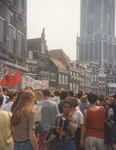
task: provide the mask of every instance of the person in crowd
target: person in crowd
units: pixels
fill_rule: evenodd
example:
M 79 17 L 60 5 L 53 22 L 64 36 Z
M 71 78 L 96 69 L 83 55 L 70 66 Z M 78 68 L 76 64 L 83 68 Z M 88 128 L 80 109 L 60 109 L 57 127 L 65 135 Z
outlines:
M 64 112 L 63 111 L 63 110 L 62 106 L 64 101 L 68 99 L 69 95 L 69 92 L 67 91 L 62 91 L 60 95 L 60 102 L 58 106 L 59 108 L 60 113 Z
M 60 98 L 61 90 L 57 89 L 54 91 L 54 97 L 52 98 L 54 102 L 55 101 L 58 105 L 60 102 Z
M 69 90 L 69 96 L 71 97 L 75 96 L 74 95 L 73 91 Z
M 71 101 L 67 100 L 66 99 L 63 103 L 63 112 L 62 114 L 58 114 L 55 118 L 53 124 L 55 127 L 56 125 L 56 137 L 51 141 L 49 145 L 48 150 L 76 150 L 74 139 L 74 135 L 76 131 L 77 125 L 77 120 L 73 115 L 73 111 L 72 113 L 71 108 L 72 106 Z M 61 142 L 58 138 L 58 134 L 61 134 L 63 131 L 62 127 L 59 127 L 61 117 L 64 117 L 62 118 L 68 119 L 67 134 L 66 132 L 65 138 L 65 142 Z
M 14 127 L 14 150 L 27 150 L 25 149 L 32 150 L 39 150 L 37 145 L 35 133 L 35 110 L 34 106 L 35 100 L 35 96 L 33 92 L 29 90 L 24 90 L 21 95 L 19 101 L 18 105 L 16 107 L 12 112 L 11 122 Z
M 16 99 L 12 105 L 11 108 L 11 112 L 15 109 L 19 102 L 20 97 L 23 91 L 24 90 L 18 90 L 20 89 L 16 90 L 17 94 L 17 98 Z
M 11 107 L 12 105 L 15 101 L 17 97 L 17 92 L 13 90 L 10 90 L 7 94 L 7 95 L 9 98 L 9 102 L 4 105 L 3 110 L 10 112 L 11 111 Z
M 89 108 L 88 100 L 86 95 L 84 95 L 81 97 L 81 101 L 79 107 L 82 113 L 83 113 L 84 110 L 88 108 Z
M 114 95 L 113 96 L 113 102 L 112 100 L 109 104 L 109 108 L 112 108 L 113 110 L 113 114 L 112 118 L 114 123 L 113 124 L 114 127 L 113 134 L 114 137 L 113 144 L 116 144 L 116 94 Z
M 54 94 L 51 90 L 49 97 L 50 100 L 55 101 L 53 99 L 55 95 Z
M 49 99 L 50 91 L 49 89 L 45 89 L 42 91 L 43 93 L 44 100 L 40 101 L 37 106 L 38 106 L 42 105 L 41 116 L 41 121 L 38 122 L 39 134 L 39 138 L 40 140 L 38 142 L 40 149 L 47 150 L 48 148 L 48 144 L 44 143 L 44 139 L 46 134 L 48 130 L 51 126 L 53 123 L 53 121 L 56 115 L 59 114 L 58 106 L 57 106 L 56 102 L 54 102 Z
M 3 98 L 2 94 L 0 94 L 0 150 L 13 150 L 14 146 L 14 144 L 12 136 L 12 128 L 10 120 L 11 114 L 10 112 L 4 111 L 3 111 L 1 107 L 3 102 L 4 96 Z
M 75 139 L 74 137 L 75 140 L 76 150 L 83 150 L 84 148 L 84 134 L 85 130 L 84 123 L 84 118 L 82 112 L 78 110 L 76 110 L 77 105 L 78 107 L 78 102 L 76 98 L 72 97 L 71 100 L 72 106 L 71 110 L 73 111 L 73 115 L 76 119 L 77 117 L 77 129 L 75 133 Z
M 34 89 L 30 86 L 26 86 L 24 90 L 29 90 L 34 91 Z
M 85 110 L 84 111 L 84 124 L 86 129 L 85 136 L 85 150 L 92 150 L 96 149 L 101 150 L 106 150 L 106 145 L 104 143 L 104 129 L 105 115 L 104 108 L 99 106 L 96 106 L 96 103 L 98 99 L 98 96 L 95 94 L 91 92 L 88 95 L 88 100 L 90 103 L 90 108 Z
M 38 104 L 42 99 L 43 95 L 42 91 L 37 91 L 35 94 L 35 96 Z
M 2 91 L 3 98 L 4 97 L 2 106 L 1 106 L 3 110 L 5 104 L 7 103 L 9 99 L 7 95 L 8 91 L 9 92 L 8 88 L 4 87 L 2 87 L 2 89 L 3 93 Z
M 82 95 L 83 97 L 83 92 L 82 91 L 79 91 L 78 95 L 77 93 L 78 101 L 79 105 L 81 101 L 81 99 Z

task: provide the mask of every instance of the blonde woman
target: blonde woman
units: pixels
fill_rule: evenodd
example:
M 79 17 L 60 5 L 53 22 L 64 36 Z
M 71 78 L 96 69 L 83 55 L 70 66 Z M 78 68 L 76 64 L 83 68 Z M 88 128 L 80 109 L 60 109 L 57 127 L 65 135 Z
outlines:
M 14 127 L 14 142 L 15 142 L 14 146 L 14 150 L 26 150 L 24 149 L 33 150 L 39 150 L 37 146 L 36 138 L 35 133 L 35 110 L 34 105 L 35 99 L 34 94 L 33 92 L 28 90 L 24 90 L 22 93 L 21 98 L 20 96 L 19 102 L 16 108 L 13 110 L 12 115 L 11 122 Z
M 81 97 L 81 99 L 80 106 L 79 106 L 82 113 L 83 113 L 84 110 L 90 107 L 88 101 L 87 96 L 85 95 Z

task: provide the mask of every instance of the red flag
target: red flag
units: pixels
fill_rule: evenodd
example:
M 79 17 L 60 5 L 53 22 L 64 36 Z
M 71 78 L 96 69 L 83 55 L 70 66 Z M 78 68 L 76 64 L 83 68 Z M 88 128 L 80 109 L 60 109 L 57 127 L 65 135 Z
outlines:
M 18 84 L 22 82 L 21 73 L 20 75 L 20 70 L 18 68 L 18 70 L 14 76 L 11 80 L 9 84 L 9 86 L 13 87 Z
M 11 68 L 9 72 L 2 80 L 1 79 L 0 86 L 9 86 L 9 84 L 11 80 Z

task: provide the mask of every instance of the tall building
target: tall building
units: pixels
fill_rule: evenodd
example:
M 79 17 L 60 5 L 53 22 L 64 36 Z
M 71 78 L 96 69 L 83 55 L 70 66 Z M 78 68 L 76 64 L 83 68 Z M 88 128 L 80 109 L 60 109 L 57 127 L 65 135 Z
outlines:
M 50 57 L 49 57 L 46 43 L 45 36 L 45 28 L 43 28 L 41 35 L 41 37 L 40 38 L 36 38 L 28 39 L 27 42 L 27 65 L 28 71 L 27 75 L 28 75 L 37 80 L 49 80 L 49 65 Z
M 12 70 L 12 76 L 16 73 L 19 68 L 20 70 L 23 81 L 21 85 L 20 83 L 17 87 L 24 88 L 23 84 L 24 86 L 25 81 L 24 81 L 26 73 L 26 52 L 27 48 L 26 44 L 27 26 L 27 0 L 0 0 L 0 80 L 8 73 L 11 68 Z
M 80 28 L 81 26 L 80 33 L 80 37 L 77 36 L 77 61 L 78 59 L 81 63 L 88 64 L 89 62 L 93 62 L 98 63 L 101 65 L 106 65 L 112 62 L 116 68 L 116 47 L 115 28 L 115 0 L 81 0 L 81 15 Z

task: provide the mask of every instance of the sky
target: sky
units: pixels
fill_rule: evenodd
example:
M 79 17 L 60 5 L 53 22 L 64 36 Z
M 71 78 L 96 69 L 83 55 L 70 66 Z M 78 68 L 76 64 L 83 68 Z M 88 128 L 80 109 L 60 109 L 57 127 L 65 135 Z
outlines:
M 57 49 L 62 49 L 67 55 L 72 60 L 76 60 L 76 40 L 77 34 L 80 35 L 80 0 L 27 0 L 27 39 L 34 38 L 40 38 L 43 28 L 45 28 L 45 36 L 47 47 L 48 50 Z

